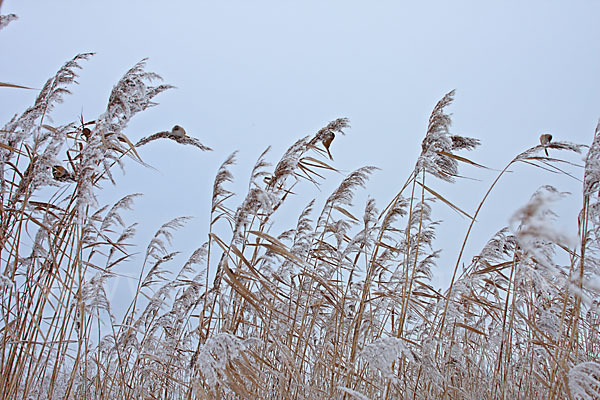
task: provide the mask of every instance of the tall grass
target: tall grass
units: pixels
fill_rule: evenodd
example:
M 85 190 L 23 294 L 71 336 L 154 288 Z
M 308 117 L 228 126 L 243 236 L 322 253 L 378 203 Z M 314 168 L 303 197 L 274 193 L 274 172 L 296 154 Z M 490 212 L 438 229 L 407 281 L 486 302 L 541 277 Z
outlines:
M 0 140 L 1 259 L 1 398 L 152 399 L 237 398 L 284 399 L 517 399 L 600 399 L 600 343 L 598 237 L 599 232 L 600 124 L 596 131 L 584 168 L 577 242 L 553 228 L 552 202 L 564 195 L 549 185 L 534 192 L 529 203 L 515 213 L 510 226 L 501 228 L 469 263 L 464 250 L 478 215 L 499 179 L 516 163 L 566 174 L 566 161 L 557 157 L 561 152 L 586 152 L 586 147 L 565 142 L 550 142 L 551 157 L 545 157 L 542 144 L 519 153 L 497 176 L 474 213 L 461 209 L 429 186 L 436 179 L 455 182 L 460 164 L 479 165 L 456 153 L 479 146 L 479 140 L 451 134 L 449 107 L 455 94 L 447 93 L 433 109 L 418 159 L 394 198 L 379 211 L 374 198 L 359 208 L 352 206 L 354 193 L 365 185 L 374 167 L 362 167 L 347 175 L 320 208 L 308 198 L 304 208 L 296 211 L 297 224 L 277 233 L 272 227 L 291 192 L 301 197 L 299 180 L 321 183 L 325 172 L 332 169 L 323 143 L 349 129 L 348 119 L 336 119 L 316 133 L 294 142 L 272 169 L 265 150 L 253 167 L 246 197 L 237 205 L 229 189 L 236 153 L 224 160 L 215 178 L 207 237 L 181 266 L 174 265 L 178 251 L 171 235 L 187 221 L 181 217 L 165 223 L 148 243 L 135 294 L 123 318 L 115 318 L 105 287 L 131 257 L 136 225 L 125 225 L 122 213 L 133 209 L 135 193 L 110 206 L 100 206 L 96 199 L 102 182 L 118 183 L 112 172 L 126 157 L 142 162 L 124 130 L 132 116 L 154 105 L 153 98 L 171 86 L 150 84 L 161 77 L 145 71 L 143 61 L 132 67 L 114 87 L 105 113 L 90 121 L 81 120 L 62 126 L 48 125 L 48 116 L 75 82 L 77 69 L 92 54 L 80 54 L 63 66 L 44 86 L 32 107 L 3 126 Z M 445 292 L 436 291 L 430 283 L 440 253 L 434 246 L 436 231 L 445 225 L 433 218 L 434 207 L 449 207 L 466 216 L 468 232 L 457 254 L 451 284 Z M 69 172 L 65 180 L 53 175 L 54 165 L 61 165 Z M 556 263 L 557 255 L 570 259 L 568 266 Z

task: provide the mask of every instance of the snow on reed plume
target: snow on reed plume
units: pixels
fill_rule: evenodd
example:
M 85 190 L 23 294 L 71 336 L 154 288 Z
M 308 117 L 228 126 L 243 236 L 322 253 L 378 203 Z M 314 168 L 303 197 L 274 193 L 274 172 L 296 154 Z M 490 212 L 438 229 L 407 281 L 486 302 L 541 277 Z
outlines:
M 161 77 L 145 70 L 145 59 L 132 67 L 112 89 L 106 111 L 96 118 L 52 127 L 50 115 L 76 81 L 76 72 L 92 54 L 81 54 L 69 61 L 44 85 L 33 106 L 7 123 L 0 133 L 3 268 L 1 278 L 2 398 L 165 398 L 357 399 L 378 398 L 467 398 L 590 399 L 598 397 L 599 305 L 598 234 L 600 227 L 598 198 L 598 128 L 586 159 L 577 240 L 554 227 L 554 201 L 567 195 L 548 185 L 542 186 L 505 228 L 502 220 L 498 231 L 469 263 L 463 252 L 482 206 L 506 171 L 516 163 L 572 175 L 578 174 L 575 163 L 558 157 L 565 152 L 582 152 L 585 146 L 559 141 L 521 151 L 497 176 L 475 211 L 464 210 L 433 187 L 437 179 L 460 185 L 460 166 L 482 167 L 457 152 L 476 148 L 480 140 L 452 134 L 449 108 L 455 96 L 452 90 L 434 106 L 415 167 L 380 212 L 375 197 L 360 205 L 353 204 L 357 192 L 366 188 L 374 167 L 360 167 L 346 175 L 327 199 L 311 198 L 310 189 L 337 171 L 329 156 L 350 122 L 342 117 L 291 144 L 278 161 L 272 162 L 269 147 L 260 155 L 249 175 L 247 193 L 238 201 L 229 187 L 237 152 L 227 157 L 218 169 L 213 186 L 207 235 L 181 263 L 176 232 L 186 226 L 189 217 L 178 217 L 160 226 L 139 258 L 134 257 L 136 223 L 126 224 L 125 213 L 135 214 L 134 201 L 140 194 L 131 194 L 111 205 L 99 206 L 96 196 L 102 182 L 119 185 L 114 167 L 127 168 L 126 160 L 144 163 L 125 131 L 131 118 L 155 104 L 155 97 L 172 86 L 151 84 Z M 451 285 L 444 291 L 435 290 L 430 282 L 441 257 L 434 238 L 443 222 L 434 218 L 438 207 L 449 207 L 466 217 L 468 229 L 458 254 Z M 131 298 L 117 300 L 127 311 L 116 313 L 106 289 L 127 262 L 137 264 L 137 289 Z M 291 210 L 286 201 L 291 195 L 308 197 L 300 210 Z M 59 163 L 73 179 L 59 181 L 51 170 Z M 291 216 L 295 222 L 279 232 L 274 230 Z M 550 149 L 552 157 L 543 157 L 543 149 Z

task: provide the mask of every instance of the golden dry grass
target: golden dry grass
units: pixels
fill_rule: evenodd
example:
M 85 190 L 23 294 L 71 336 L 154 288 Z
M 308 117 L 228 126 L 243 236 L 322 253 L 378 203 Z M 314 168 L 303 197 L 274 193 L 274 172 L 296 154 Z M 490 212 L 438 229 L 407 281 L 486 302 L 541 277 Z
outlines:
M 373 198 L 360 210 L 352 205 L 354 193 L 365 185 L 374 167 L 362 167 L 347 175 L 319 210 L 313 200 L 297 213 L 297 224 L 282 232 L 272 232 L 271 222 L 280 218 L 278 211 L 303 178 L 317 184 L 334 168 L 327 159 L 332 138 L 350 127 L 344 118 L 333 121 L 311 137 L 300 138 L 271 169 L 266 150 L 256 163 L 246 197 L 237 206 L 228 187 L 236 153 L 225 159 L 215 179 L 207 238 L 181 267 L 172 264 L 178 248 L 171 241 L 173 232 L 187 222 L 183 217 L 164 223 L 147 246 L 135 295 L 122 321 L 115 318 L 105 288 L 131 255 L 135 225 L 125 225 L 120 214 L 133 208 L 134 194 L 109 207 L 95 203 L 102 180 L 119 184 L 110 171 L 127 157 L 141 163 L 141 158 L 125 134 L 127 123 L 134 115 L 153 105 L 152 98 L 171 86 L 149 84 L 159 76 L 145 71 L 143 60 L 128 71 L 112 91 L 106 112 L 91 121 L 80 120 L 57 128 L 44 120 L 76 80 L 76 71 L 89 54 L 83 54 L 66 63 L 44 86 L 34 105 L 2 127 L 0 153 L 2 160 L 0 243 L 2 263 L 0 341 L 2 398 L 150 399 L 237 398 L 284 399 L 516 399 L 598 399 L 600 390 L 597 236 L 599 219 L 597 192 L 600 170 L 600 128 L 596 132 L 584 167 L 579 242 L 574 244 L 552 226 L 551 203 L 562 195 L 551 186 L 542 187 L 516 215 L 513 228 L 501 228 L 463 270 L 464 250 L 477 218 L 500 178 L 517 162 L 567 175 L 568 162 L 541 154 L 549 148 L 555 158 L 564 152 L 584 152 L 584 147 L 565 142 L 553 142 L 521 151 L 497 176 L 474 211 L 464 210 L 429 185 L 434 179 L 455 182 L 460 164 L 480 165 L 455 152 L 477 147 L 480 141 L 451 134 L 448 108 L 455 94 L 448 92 L 433 110 L 420 155 L 397 194 L 380 213 Z M 441 223 L 432 218 L 435 207 L 451 207 L 468 218 L 468 231 L 459 250 L 450 287 L 442 294 L 429 284 L 440 252 L 434 248 L 435 233 Z M 65 167 L 72 180 L 60 180 L 51 172 L 60 159 L 69 160 Z M 566 253 L 571 265 L 557 265 L 555 253 Z M 190 144 L 178 137 L 178 142 L 204 148 L 196 139 Z M 154 138 L 171 138 L 167 131 Z

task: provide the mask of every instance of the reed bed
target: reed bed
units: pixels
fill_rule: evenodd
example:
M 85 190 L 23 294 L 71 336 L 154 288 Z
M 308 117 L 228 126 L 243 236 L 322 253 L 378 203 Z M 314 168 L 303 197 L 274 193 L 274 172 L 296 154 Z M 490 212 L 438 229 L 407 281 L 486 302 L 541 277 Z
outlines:
M 291 192 L 301 197 L 299 181 L 322 182 L 327 172 L 336 170 L 327 156 L 329 143 L 350 128 L 348 119 L 336 119 L 311 136 L 296 140 L 273 167 L 268 150 L 256 161 L 244 200 L 236 203 L 230 188 L 236 153 L 226 158 L 215 176 L 207 237 L 181 266 L 176 264 L 177 246 L 172 234 L 186 223 L 186 217 L 166 222 L 156 233 L 145 250 L 136 291 L 123 318 L 116 318 L 105 288 L 132 257 L 136 225 L 125 225 L 123 213 L 135 214 L 133 193 L 112 205 L 98 205 L 97 196 L 105 183 L 120 184 L 112 172 L 129 160 L 144 162 L 124 132 L 132 116 L 154 105 L 154 97 L 171 87 L 146 70 L 144 60 L 132 67 L 114 87 L 105 112 L 89 122 L 82 119 L 63 126 L 50 126 L 48 117 L 73 85 L 79 68 L 92 54 L 81 54 L 66 63 L 42 88 L 33 106 L 8 122 L 0 132 L 0 250 L 1 258 L 0 293 L 1 399 L 520 399 L 600 399 L 599 239 L 600 124 L 589 147 L 560 141 L 528 148 L 513 158 L 497 176 L 474 212 L 463 210 L 430 187 L 432 181 L 456 182 L 461 164 L 480 166 L 457 152 L 477 147 L 479 140 L 451 134 L 450 106 L 455 92 L 448 93 L 434 106 L 422 144 L 422 151 L 396 195 L 379 209 L 375 198 L 354 207 L 354 194 L 365 185 L 374 167 L 361 167 L 347 175 L 321 206 L 308 198 L 303 209 L 295 211 L 297 223 L 280 232 L 272 228 Z M 552 186 L 542 186 L 514 216 L 510 226 L 502 227 L 474 257 L 463 254 L 477 218 L 498 181 L 517 163 L 568 175 L 568 166 L 583 175 L 576 241 L 553 227 L 553 203 L 564 194 Z M 451 284 L 442 293 L 430 285 L 439 258 L 434 239 L 443 222 L 433 219 L 435 207 L 450 207 L 464 215 L 468 232 L 457 252 Z M 558 156 L 572 152 L 586 154 L 582 169 Z M 570 261 L 566 266 L 556 262 L 559 256 Z M 196 139 L 192 145 L 205 149 Z

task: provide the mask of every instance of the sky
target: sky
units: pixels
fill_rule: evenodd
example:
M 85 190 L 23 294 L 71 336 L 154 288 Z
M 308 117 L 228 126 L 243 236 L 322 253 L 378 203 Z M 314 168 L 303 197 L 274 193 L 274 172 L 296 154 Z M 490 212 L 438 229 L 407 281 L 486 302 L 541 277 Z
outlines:
M 212 184 L 217 169 L 229 154 L 239 149 L 237 166 L 233 169 L 238 203 L 243 200 L 251 167 L 265 148 L 271 145 L 270 160 L 276 164 L 286 148 L 305 135 L 312 134 L 335 118 L 349 117 L 352 128 L 332 143 L 333 164 L 342 173 L 329 175 L 320 189 L 305 184 L 283 218 L 294 222 L 301 208 L 314 196 L 322 202 L 348 172 L 368 164 L 380 168 L 354 202 L 359 216 L 369 195 L 376 199 L 380 210 L 392 199 L 415 165 L 433 105 L 447 92 L 456 88 L 456 99 L 449 109 L 453 114 L 453 133 L 481 139 L 480 149 L 462 155 L 490 168 L 485 170 L 462 166 L 463 179 L 452 185 L 431 180 L 430 185 L 464 210 L 472 214 L 497 173 L 517 154 L 538 143 L 539 134 L 549 132 L 557 139 L 590 145 L 600 113 L 600 23 L 600 2 L 596 0 L 466 1 L 218 1 L 146 1 L 4 0 L 1 14 L 16 13 L 19 18 L 0 32 L 0 81 L 38 88 L 65 62 L 80 52 L 96 52 L 95 56 L 83 63 L 78 85 L 53 115 L 56 126 L 80 118 L 93 119 L 104 111 L 112 87 L 133 64 L 148 57 L 147 68 L 177 87 L 156 97 L 160 105 L 136 116 L 124 133 L 133 141 L 178 124 L 215 151 L 205 152 L 173 143 L 153 142 L 140 149 L 140 154 L 153 170 L 131 162 L 115 188 L 107 186 L 100 201 L 113 202 L 127 193 L 143 192 L 132 215 L 140 221 L 140 252 L 161 223 L 178 216 L 191 215 L 196 218 L 175 238 L 186 255 L 206 240 Z M 581 183 L 522 165 L 514 168 L 494 191 L 480 215 L 467 251 L 466 263 L 530 196 L 541 185 L 549 183 L 574 194 L 561 208 L 566 216 L 563 229 L 576 234 L 576 216 L 580 206 Z M 439 229 L 437 247 L 443 249 L 441 264 L 433 280 L 436 286 L 445 287 L 469 222 L 439 203 L 433 218 L 445 220 Z M 34 102 L 37 91 L 1 88 L 0 97 L 0 126 Z M 570 161 L 581 164 L 581 157 L 568 156 Z

